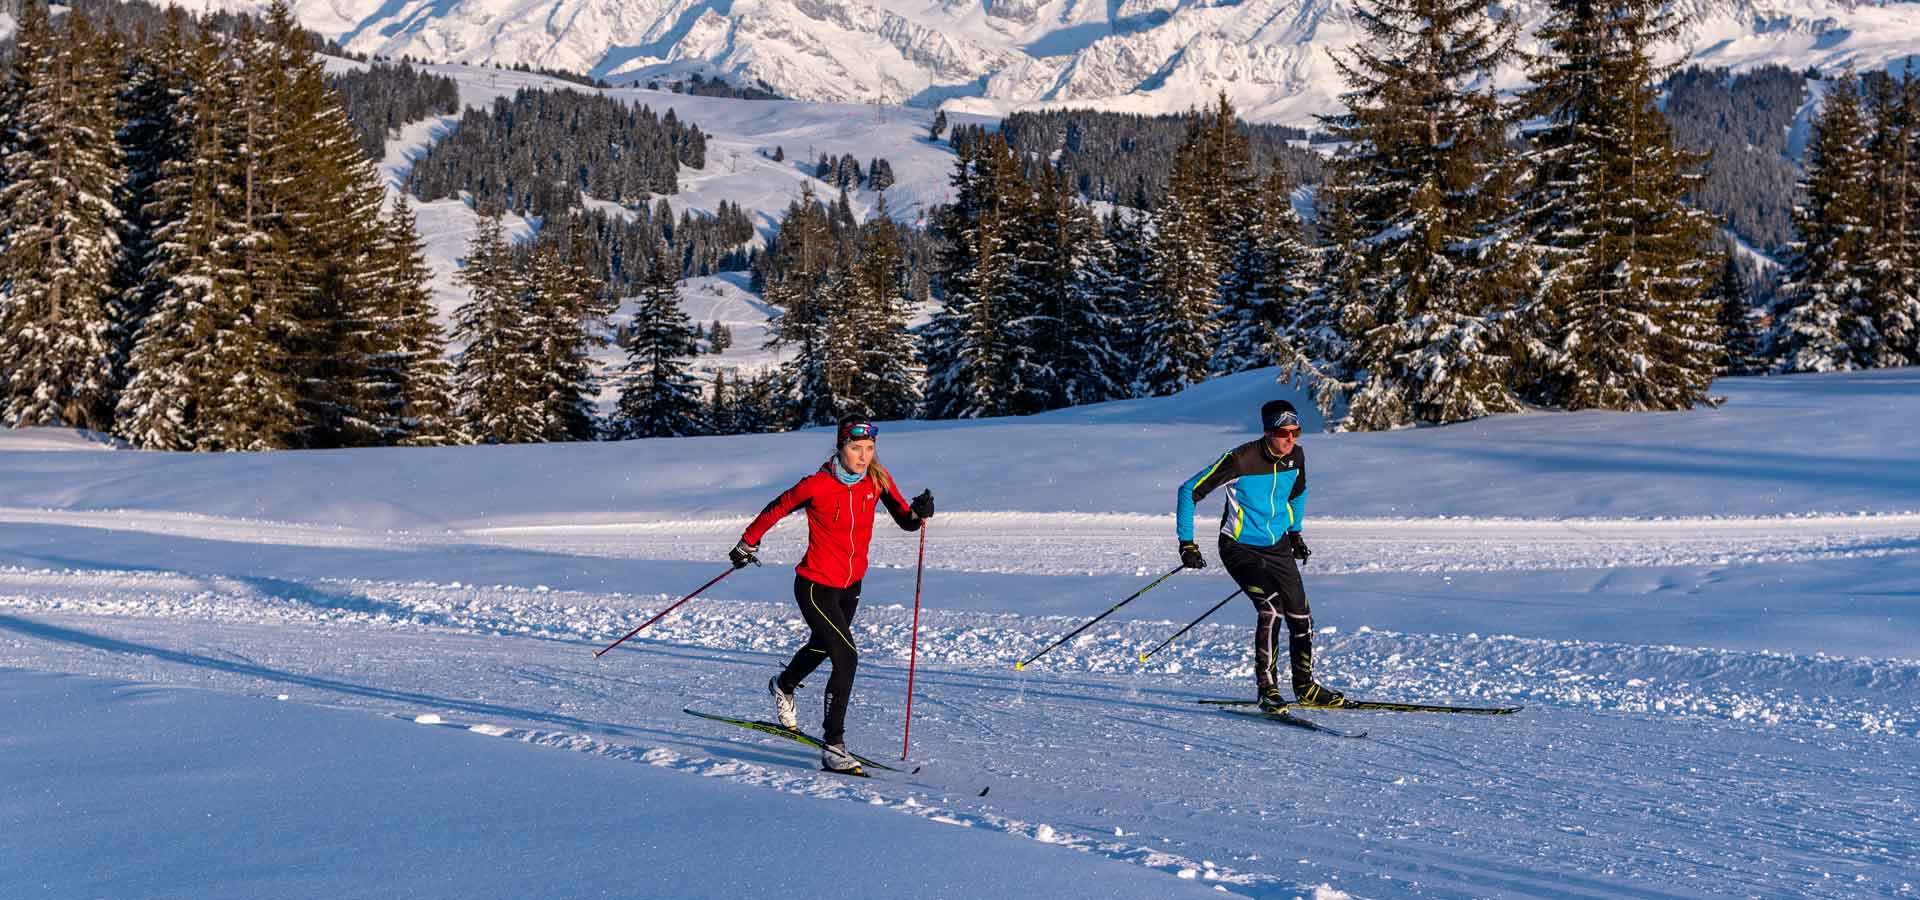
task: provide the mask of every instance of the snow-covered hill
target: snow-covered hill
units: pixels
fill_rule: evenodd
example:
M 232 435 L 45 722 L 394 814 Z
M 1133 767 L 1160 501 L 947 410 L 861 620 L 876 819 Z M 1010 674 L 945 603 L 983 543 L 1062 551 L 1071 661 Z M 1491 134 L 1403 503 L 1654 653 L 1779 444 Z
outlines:
M 948 100 L 951 108 L 999 115 L 1012 109 L 1064 105 L 1152 113 L 1183 111 L 1225 90 L 1249 119 L 1306 125 L 1335 106 L 1342 87 L 1329 55 L 1358 39 L 1347 0 L 750 0 L 294 0 L 303 23 L 359 52 L 444 62 L 523 64 L 573 70 L 636 83 L 698 71 L 746 83 L 761 81 L 796 99 L 929 106 Z M 1668 56 L 1739 68 L 1765 63 L 1833 69 L 1850 62 L 1864 70 L 1904 64 L 1920 36 L 1920 3 L 1837 0 L 1682 0 L 1691 22 Z M 1523 0 L 1510 7 L 1530 29 L 1548 14 L 1540 0 Z M 206 8 L 259 8 L 260 0 L 200 0 Z

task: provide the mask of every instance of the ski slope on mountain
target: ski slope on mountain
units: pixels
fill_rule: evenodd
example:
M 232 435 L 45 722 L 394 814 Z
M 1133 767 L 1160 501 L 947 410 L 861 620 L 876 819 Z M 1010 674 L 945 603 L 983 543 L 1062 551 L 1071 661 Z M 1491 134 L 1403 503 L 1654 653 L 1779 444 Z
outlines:
M 805 636 L 789 592 L 804 530 L 788 522 L 765 541 L 766 568 L 742 570 L 603 659 L 594 651 L 724 569 L 724 554 L 750 513 L 828 454 L 824 432 L 581 445 L 198 455 L 126 451 L 68 431 L 0 433 L 0 700 L 40 726 L 9 735 L 0 808 L 0 878 L 47 884 L 111 834 L 149 834 L 209 811 L 211 844 L 135 843 L 130 867 L 87 869 L 84 894 L 167 895 L 151 872 L 207 871 L 191 896 L 258 896 L 261 871 L 280 871 L 289 896 L 380 894 L 380 879 L 443 850 L 463 871 L 421 895 L 496 882 L 510 893 L 729 896 L 793 888 L 916 897 L 1007 895 L 1170 897 L 1189 887 L 1254 897 L 1911 896 L 1920 822 L 1920 443 L 1920 372 L 1724 380 L 1722 406 L 1672 414 L 1538 413 L 1378 435 L 1308 434 L 1307 584 L 1317 619 L 1322 677 L 1358 696 L 1526 706 L 1506 719 L 1314 710 L 1303 715 L 1370 736 L 1347 741 L 1209 710 L 1194 699 L 1250 694 L 1249 607 L 1239 599 L 1144 664 L 1138 657 L 1233 590 L 1219 567 L 1182 574 L 1020 672 L 1020 661 L 1173 566 L 1172 487 L 1248 433 L 1254 406 L 1285 391 L 1264 371 L 1221 379 L 1180 395 L 975 423 L 883 423 L 881 455 L 910 490 L 932 486 L 942 509 L 929 528 L 909 773 L 853 782 L 819 772 L 808 748 L 681 713 L 771 715 L 763 684 Z M 848 731 L 854 750 L 883 761 L 899 756 L 918 535 L 881 531 L 854 634 L 864 653 Z M 620 883 L 544 842 L 557 831 L 608 859 L 650 834 Z M 711 864 L 688 869 L 677 828 L 702 837 Z M 822 671 L 802 693 L 803 723 L 816 728 Z M 329 802 L 261 805 L 287 787 L 324 795 Z M 140 790 L 154 801 L 124 809 L 106 798 Z M 345 835 L 337 823 L 357 816 L 381 826 Z M 246 846 L 247 867 L 208 848 Z M 342 756 L 377 760 L 358 775 Z

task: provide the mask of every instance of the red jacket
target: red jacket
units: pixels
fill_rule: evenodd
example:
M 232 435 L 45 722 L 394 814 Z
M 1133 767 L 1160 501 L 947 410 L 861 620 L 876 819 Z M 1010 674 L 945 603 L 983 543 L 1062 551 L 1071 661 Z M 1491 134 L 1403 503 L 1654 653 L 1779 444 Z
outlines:
M 809 542 L 805 556 L 796 569 L 798 575 L 823 586 L 845 588 L 862 579 L 868 566 L 868 554 L 877 503 L 884 502 L 895 521 L 905 531 L 917 530 L 922 522 L 911 511 L 894 484 L 881 489 L 870 476 L 850 485 L 842 484 L 832 471 L 834 462 L 830 459 L 821 469 L 805 477 L 766 506 L 748 526 L 742 539 L 755 547 L 776 522 L 803 505 L 807 511 Z

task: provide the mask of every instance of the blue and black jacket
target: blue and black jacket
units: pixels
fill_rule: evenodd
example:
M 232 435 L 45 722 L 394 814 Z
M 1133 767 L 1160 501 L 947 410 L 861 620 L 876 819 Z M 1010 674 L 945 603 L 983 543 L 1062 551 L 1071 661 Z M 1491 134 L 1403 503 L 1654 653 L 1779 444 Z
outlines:
M 1298 444 L 1285 456 L 1274 455 L 1263 437 L 1235 448 L 1182 484 L 1177 493 L 1177 535 L 1181 542 L 1193 541 L 1195 504 L 1218 486 L 1229 485 L 1221 526 L 1221 534 L 1244 545 L 1265 547 L 1278 544 L 1286 533 L 1301 530 L 1307 489 L 1304 452 Z

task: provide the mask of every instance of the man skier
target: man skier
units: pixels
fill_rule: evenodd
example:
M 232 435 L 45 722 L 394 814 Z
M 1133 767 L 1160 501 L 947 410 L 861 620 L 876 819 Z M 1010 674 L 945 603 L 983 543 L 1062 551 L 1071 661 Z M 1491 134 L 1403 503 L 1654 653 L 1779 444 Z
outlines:
M 1256 606 L 1254 653 L 1259 706 L 1264 710 L 1285 710 L 1288 704 L 1277 689 L 1276 658 L 1279 619 L 1285 619 L 1288 637 L 1292 686 L 1296 702 L 1304 705 L 1338 707 L 1345 696 L 1316 682 L 1313 677 L 1312 620 L 1297 562 L 1305 562 L 1311 554 L 1300 533 L 1307 490 L 1304 452 L 1297 442 L 1302 430 L 1296 408 L 1286 400 L 1273 400 L 1260 407 L 1263 436 L 1231 450 L 1178 487 L 1176 520 L 1180 559 L 1187 568 L 1204 568 L 1206 564 L 1194 539 L 1195 503 L 1223 484 L 1228 487 L 1218 543 L 1222 563 Z

